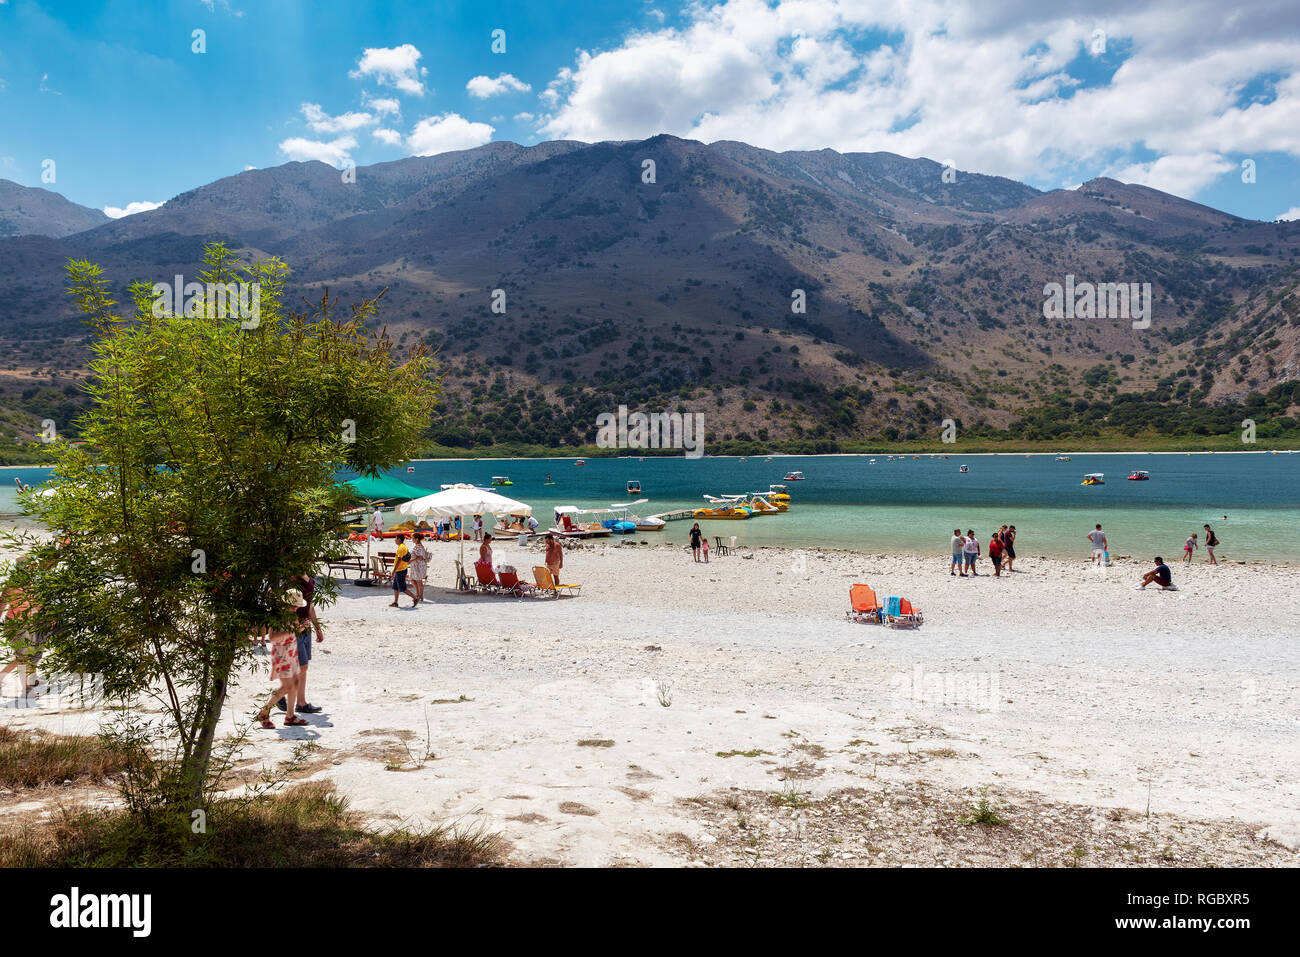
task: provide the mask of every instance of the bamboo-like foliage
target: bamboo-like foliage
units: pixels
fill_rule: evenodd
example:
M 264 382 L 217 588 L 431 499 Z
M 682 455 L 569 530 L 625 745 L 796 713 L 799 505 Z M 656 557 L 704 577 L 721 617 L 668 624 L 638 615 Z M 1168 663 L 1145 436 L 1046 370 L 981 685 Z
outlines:
M 133 315 L 118 316 L 100 267 L 83 261 L 69 263 L 70 292 L 96 334 L 89 390 L 94 405 L 79 423 L 84 445 L 55 444 L 54 495 L 26 495 L 25 504 L 54 535 L 51 541 L 25 540 L 26 556 L 8 576 L 39 607 L 25 624 L 46 635 L 46 664 L 65 671 L 99 673 L 112 696 L 157 695 L 175 747 L 160 798 L 166 805 L 202 805 L 216 728 L 235 675 L 251 654 L 250 632 L 290 617 L 280 599 L 287 578 L 347 549 L 337 535 L 348 494 L 333 478 L 341 466 L 372 474 L 410 457 L 422 443 L 440 388 L 421 348 L 398 361 L 386 336 L 366 329 L 382 295 L 353 306 L 347 319 L 335 319 L 336 303 L 327 294 L 300 312 L 286 310 L 281 299 L 288 268 L 275 258 L 244 265 L 220 243 L 205 251 L 204 284 L 255 283 L 260 287 L 260 320 L 253 329 L 207 305 L 155 316 L 150 286 L 132 285 Z

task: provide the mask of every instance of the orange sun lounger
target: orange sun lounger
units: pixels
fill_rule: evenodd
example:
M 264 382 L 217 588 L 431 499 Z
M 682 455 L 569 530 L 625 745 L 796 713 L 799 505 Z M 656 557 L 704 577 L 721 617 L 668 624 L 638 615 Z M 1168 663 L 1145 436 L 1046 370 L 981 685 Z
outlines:
M 860 622 L 883 623 L 883 607 L 880 603 L 873 589 L 865 584 L 852 584 L 850 588 L 851 610 L 846 613 L 849 618 Z
M 577 595 L 582 585 L 576 584 L 558 584 L 547 567 L 543 566 L 534 566 L 533 570 L 538 592 L 547 593 L 557 598 L 562 593 Z

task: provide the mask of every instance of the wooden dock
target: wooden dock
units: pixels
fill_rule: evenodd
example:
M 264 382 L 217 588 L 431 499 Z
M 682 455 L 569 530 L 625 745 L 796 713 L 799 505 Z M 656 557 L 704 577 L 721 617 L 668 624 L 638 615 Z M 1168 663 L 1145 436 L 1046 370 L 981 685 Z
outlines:
M 649 516 L 649 518 L 656 518 L 666 522 L 690 519 L 694 516 L 694 509 L 682 509 Z

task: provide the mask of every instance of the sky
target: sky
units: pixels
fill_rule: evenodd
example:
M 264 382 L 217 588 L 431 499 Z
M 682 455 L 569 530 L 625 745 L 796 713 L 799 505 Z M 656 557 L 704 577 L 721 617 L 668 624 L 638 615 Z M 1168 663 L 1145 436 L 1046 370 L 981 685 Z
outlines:
M 1300 2 L 1261 0 L 1228 6 L 1215 0 L 1056 0 L 723 0 L 711 3 L 644 0 L 380 3 L 332 0 L 0 0 L 0 178 L 50 189 L 115 217 L 143 210 L 221 177 L 301 159 L 356 166 L 510 140 L 527 145 L 553 139 L 639 139 L 665 132 L 705 142 L 740 140 L 772 150 L 888 151 L 1015 179 L 1041 189 L 1072 188 L 1099 175 L 1144 184 L 1251 219 L 1300 219 Z

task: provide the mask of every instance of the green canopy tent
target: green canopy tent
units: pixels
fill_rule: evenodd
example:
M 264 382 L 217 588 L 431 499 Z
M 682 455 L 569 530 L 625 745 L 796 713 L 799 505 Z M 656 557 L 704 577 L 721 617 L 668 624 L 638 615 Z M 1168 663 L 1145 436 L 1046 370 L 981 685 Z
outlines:
M 432 494 L 430 490 L 413 486 L 399 480 L 383 476 L 374 477 L 360 476 L 341 483 L 366 503 L 367 509 L 376 505 L 407 501 Z M 366 568 L 370 569 L 370 550 L 371 536 L 367 530 L 366 541 Z M 366 577 L 355 580 L 358 585 L 369 586 L 373 584 L 373 580 Z
M 369 505 L 393 502 L 402 502 L 432 494 L 431 490 L 416 487 L 399 480 L 383 476 L 373 477 L 363 476 L 347 480 L 343 484 L 350 488 Z

